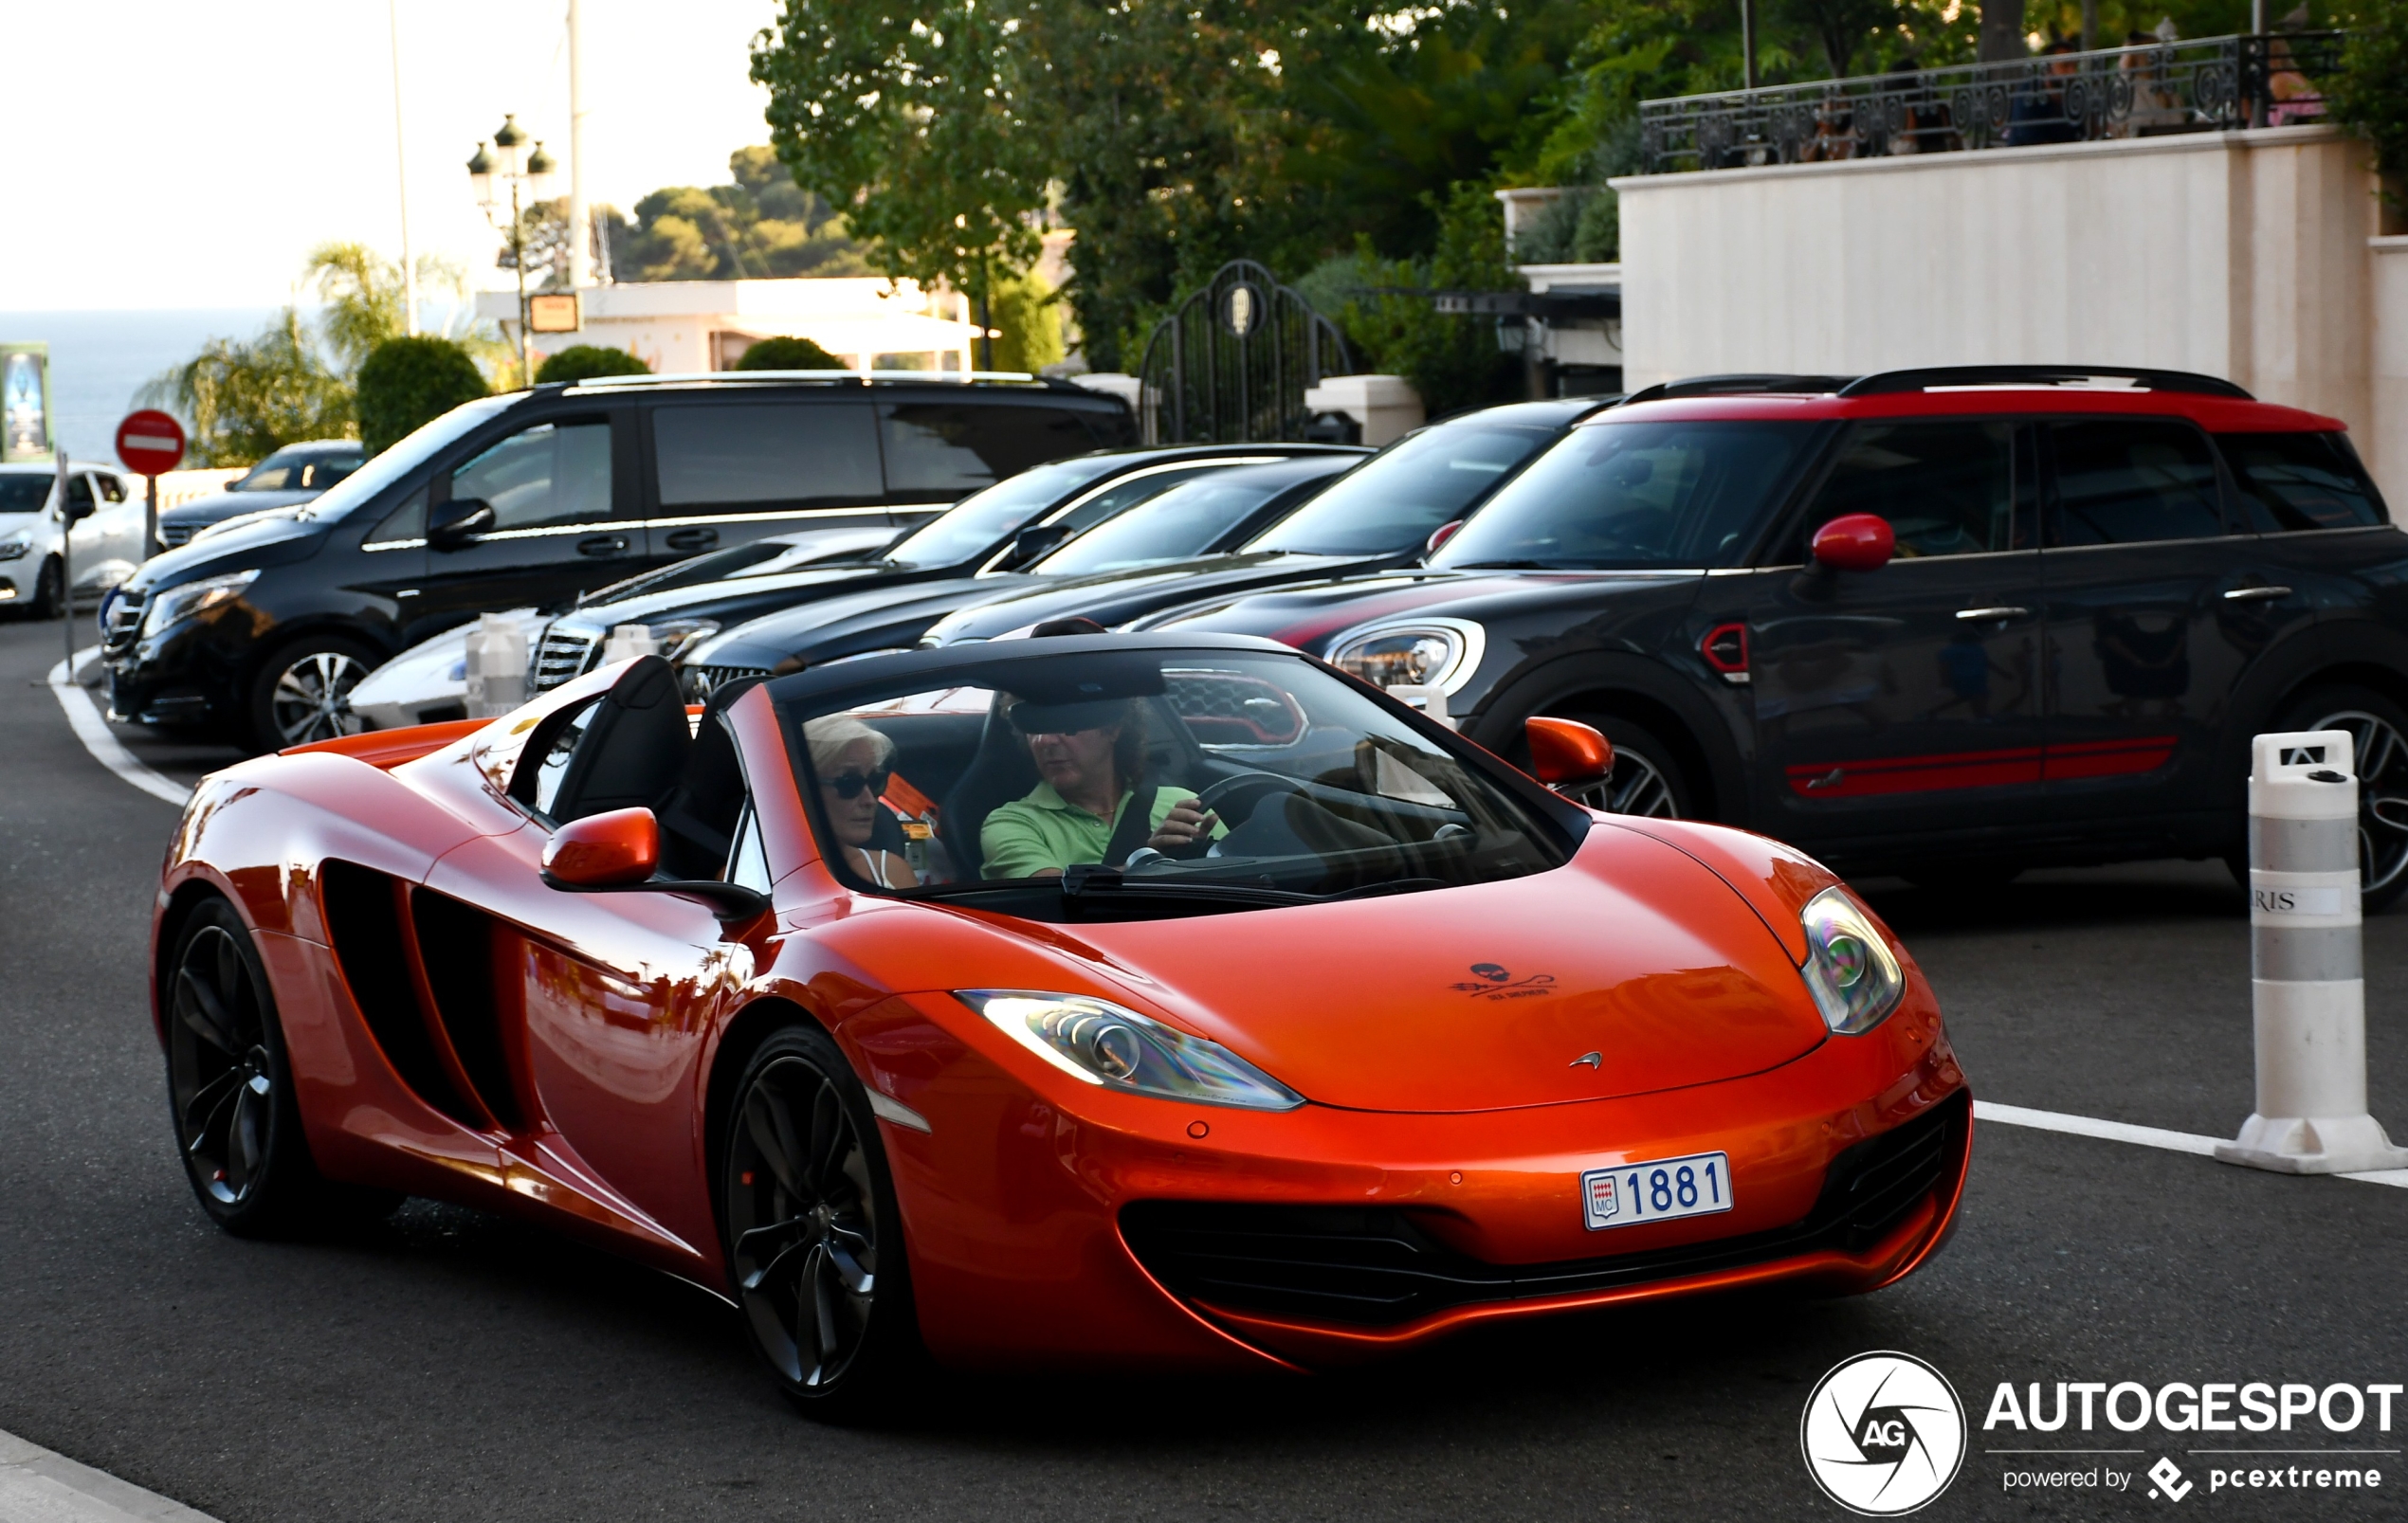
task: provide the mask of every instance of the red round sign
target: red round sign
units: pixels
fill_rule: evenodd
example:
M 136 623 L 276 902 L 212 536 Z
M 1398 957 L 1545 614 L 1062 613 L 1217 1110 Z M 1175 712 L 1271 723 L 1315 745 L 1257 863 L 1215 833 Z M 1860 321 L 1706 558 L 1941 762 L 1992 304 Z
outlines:
M 116 436 L 116 450 L 121 462 L 136 474 L 154 476 L 172 471 L 181 462 L 187 442 L 179 423 L 166 412 L 145 409 L 129 414 L 120 424 Z

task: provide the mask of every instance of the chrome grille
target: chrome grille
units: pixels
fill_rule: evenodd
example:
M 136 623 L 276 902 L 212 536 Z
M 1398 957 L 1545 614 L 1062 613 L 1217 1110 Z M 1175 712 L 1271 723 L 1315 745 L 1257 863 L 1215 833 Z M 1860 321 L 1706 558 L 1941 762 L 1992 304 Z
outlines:
M 767 678 L 771 669 L 754 666 L 721 665 L 686 666 L 683 671 L 683 684 L 687 701 L 698 702 L 705 700 L 714 689 L 729 683 L 754 678 Z
M 146 598 L 129 594 L 120 594 L 110 601 L 102 632 L 103 650 L 114 652 L 130 646 L 137 636 L 146 605 Z
M 159 542 L 164 548 L 176 548 L 185 545 L 195 534 L 197 526 L 187 523 L 160 523 L 157 531 Z
M 538 692 L 550 690 L 582 674 L 588 667 L 600 644 L 599 634 L 561 626 L 556 624 L 545 631 L 535 656 L 534 687 Z

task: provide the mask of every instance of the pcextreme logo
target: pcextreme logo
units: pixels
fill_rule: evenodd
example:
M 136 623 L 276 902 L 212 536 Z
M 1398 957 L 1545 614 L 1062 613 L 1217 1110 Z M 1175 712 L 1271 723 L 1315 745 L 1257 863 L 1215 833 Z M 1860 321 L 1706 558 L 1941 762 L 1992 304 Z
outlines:
M 1845 1509 L 1867 1516 L 1895 1516 L 1917 1511 L 1940 1496 L 1957 1477 L 1969 1444 L 1964 1411 L 1952 1386 L 1936 1368 L 1914 1356 L 1891 1351 L 1855 1355 L 1828 1371 L 1810 1395 L 1801 1420 L 1800 1443 L 1807 1469 L 1823 1491 Z

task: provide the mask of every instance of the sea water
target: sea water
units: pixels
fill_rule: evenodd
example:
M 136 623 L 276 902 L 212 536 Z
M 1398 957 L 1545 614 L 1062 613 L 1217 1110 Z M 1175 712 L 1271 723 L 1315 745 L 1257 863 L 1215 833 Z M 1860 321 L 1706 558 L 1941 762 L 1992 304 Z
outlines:
M 0 341 L 43 341 L 48 343 L 53 437 L 72 457 L 116 465 L 114 442 L 117 426 L 126 413 L 145 404 L 137 396 L 152 380 L 192 359 L 210 337 L 251 338 L 278 313 L 274 307 L 138 311 L 0 312 Z

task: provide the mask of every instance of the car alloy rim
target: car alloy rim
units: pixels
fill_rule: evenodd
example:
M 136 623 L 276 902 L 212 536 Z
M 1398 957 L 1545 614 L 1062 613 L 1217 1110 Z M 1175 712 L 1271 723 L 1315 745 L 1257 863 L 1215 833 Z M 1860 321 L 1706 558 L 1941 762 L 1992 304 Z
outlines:
M 271 700 L 271 716 L 283 743 L 289 746 L 332 738 L 348 733 L 348 695 L 368 673 L 362 662 L 341 652 L 324 651 L 309 654 L 286 668 L 278 680 Z
M 1679 817 L 1672 789 L 1663 771 L 1644 754 L 1617 744 L 1614 748 L 1612 771 L 1602 782 L 1579 789 L 1565 790 L 1565 796 L 1585 807 L 1609 812 L 1661 818 Z
M 172 1095 L 183 1154 L 197 1182 L 222 1206 L 239 1206 L 251 1194 L 268 1154 L 271 1088 L 261 996 L 232 934 L 221 927 L 210 926 L 195 935 L 186 948 L 172 987 L 170 1037 Z
M 860 1349 L 872 1314 L 878 1256 L 876 1209 L 863 1144 L 834 1082 L 809 1061 L 786 1056 L 757 1074 L 742 1100 L 728 1160 L 728 1222 L 735 1243 L 733 1264 L 744 1309 L 763 1351 L 787 1381 L 804 1388 L 828 1387 L 842 1377 Z
M 2309 730 L 2343 730 L 2352 734 L 2360 791 L 2359 836 L 2362 892 L 2371 894 L 2388 887 L 2408 870 L 2408 740 L 2384 719 L 2364 711 L 2341 711 L 2316 721 Z

